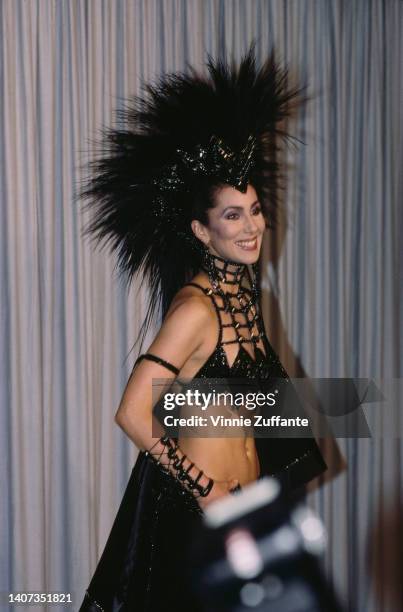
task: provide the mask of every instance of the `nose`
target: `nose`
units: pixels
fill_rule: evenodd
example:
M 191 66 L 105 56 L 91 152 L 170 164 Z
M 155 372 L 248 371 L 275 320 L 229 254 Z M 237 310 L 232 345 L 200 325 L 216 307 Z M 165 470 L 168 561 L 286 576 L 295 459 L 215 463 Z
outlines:
M 249 215 L 245 217 L 244 229 L 245 233 L 253 235 L 258 233 L 258 226 L 256 222 L 256 218 L 253 216 Z

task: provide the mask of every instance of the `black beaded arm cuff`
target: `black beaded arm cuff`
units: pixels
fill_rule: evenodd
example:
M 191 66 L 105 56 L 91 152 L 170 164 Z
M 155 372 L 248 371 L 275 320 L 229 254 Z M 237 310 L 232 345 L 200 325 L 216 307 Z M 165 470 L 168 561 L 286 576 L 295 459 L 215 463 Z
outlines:
M 214 484 L 214 480 L 204 475 L 203 471 L 198 469 L 179 448 L 178 444 L 168 437 L 161 437 L 153 446 L 150 450 L 145 451 L 145 455 L 161 468 L 166 473 L 172 476 L 189 492 L 195 497 L 206 497 L 210 492 Z M 136 361 L 135 366 L 141 359 L 152 361 L 166 368 L 178 377 L 180 370 L 175 366 L 163 359 L 150 353 L 140 355 Z M 203 476 L 207 483 L 204 487 L 200 482 Z
M 161 437 L 150 450 L 144 453 L 165 472 L 173 476 L 182 486 L 196 497 L 206 497 L 210 492 L 214 484 L 214 480 L 204 475 L 203 471 L 198 469 L 187 457 L 180 449 L 177 443 L 167 437 Z M 204 486 L 199 483 L 203 475 L 208 479 L 208 483 Z M 198 475 L 194 477 L 190 474 L 192 470 L 198 471 Z

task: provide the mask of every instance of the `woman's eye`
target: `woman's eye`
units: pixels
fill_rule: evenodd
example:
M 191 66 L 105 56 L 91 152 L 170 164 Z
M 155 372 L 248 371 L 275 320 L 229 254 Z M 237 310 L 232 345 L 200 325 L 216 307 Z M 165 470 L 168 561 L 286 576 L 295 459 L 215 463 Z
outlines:
M 262 211 L 261 207 L 259 206 L 258 206 L 254 208 L 252 212 L 253 215 L 257 215 L 261 213 Z
M 235 220 L 239 219 L 239 217 L 238 213 L 231 213 L 226 216 L 226 219 L 231 220 Z

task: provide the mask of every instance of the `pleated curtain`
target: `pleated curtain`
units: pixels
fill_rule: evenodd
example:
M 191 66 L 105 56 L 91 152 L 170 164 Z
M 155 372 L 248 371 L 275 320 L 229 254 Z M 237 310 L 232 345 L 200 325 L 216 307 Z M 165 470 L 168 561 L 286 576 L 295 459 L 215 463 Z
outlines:
M 73 610 L 77 610 L 104 545 L 138 451 L 112 421 L 139 348 L 133 347 L 147 305 L 147 289 L 140 277 L 127 292 L 116 271 L 114 258 L 106 251 L 95 250 L 80 234 L 86 220 L 74 200 L 101 126 L 109 125 L 127 97 L 140 92 L 141 83 L 170 70 L 186 70 L 189 64 L 202 69 L 207 56 L 231 53 L 239 59 L 255 39 L 257 56 L 262 59 L 275 45 L 279 59 L 289 65 L 291 77 L 308 83 L 311 100 L 296 119 L 295 134 L 302 143 L 285 151 L 288 177 L 284 198 L 288 218 L 278 232 L 266 235 L 263 266 L 263 299 L 268 335 L 291 374 L 315 377 L 343 377 L 398 378 L 401 374 L 400 276 L 402 217 L 402 44 L 403 2 L 396 0 L 4 0 L 0 5 L 0 396 L 1 407 L 0 588 L 7 610 L 7 593 L 19 591 L 71 592 Z M 331 467 L 329 479 L 315 483 L 307 501 L 322 519 L 329 533 L 324 564 L 348 611 L 397 612 L 403 599 L 399 577 L 398 531 L 402 521 L 402 431 L 392 438 L 322 440 Z

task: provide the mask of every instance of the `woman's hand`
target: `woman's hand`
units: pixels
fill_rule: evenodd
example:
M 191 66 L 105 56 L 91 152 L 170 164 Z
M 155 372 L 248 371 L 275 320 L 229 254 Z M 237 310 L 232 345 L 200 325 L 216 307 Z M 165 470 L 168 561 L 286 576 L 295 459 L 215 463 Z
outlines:
M 199 504 L 202 509 L 204 509 L 212 502 L 231 494 L 232 490 L 237 487 L 240 483 L 237 479 L 233 479 L 229 481 L 214 481 L 214 484 L 209 494 L 205 497 L 198 497 L 197 499 Z

